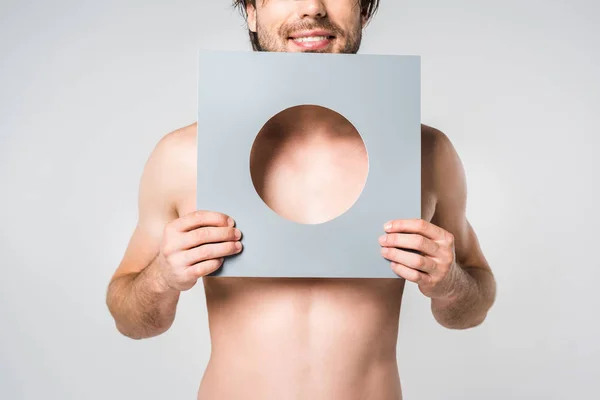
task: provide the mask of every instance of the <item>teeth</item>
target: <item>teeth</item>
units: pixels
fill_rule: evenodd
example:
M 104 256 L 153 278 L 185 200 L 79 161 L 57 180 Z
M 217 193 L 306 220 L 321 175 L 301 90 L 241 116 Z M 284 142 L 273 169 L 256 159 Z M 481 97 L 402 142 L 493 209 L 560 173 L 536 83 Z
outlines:
M 300 42 L 313 42 L 325 40 L 328 38 L 325 36 L 314 36 L 312 37 L 306 37 L 294 38 L 293 40 Z

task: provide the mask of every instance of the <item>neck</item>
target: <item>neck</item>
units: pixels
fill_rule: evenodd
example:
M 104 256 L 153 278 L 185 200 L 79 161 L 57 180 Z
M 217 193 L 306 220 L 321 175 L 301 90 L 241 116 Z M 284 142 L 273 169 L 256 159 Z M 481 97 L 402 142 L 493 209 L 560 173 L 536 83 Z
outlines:
M 350 136 L 354 136 L 355 132 L 351 124 L 344 118 L 340 115 L 325 108 L 309 105 L 293 108 L 274 117 L 269 124 L 268 128 L 264 132 L 265 135 L 278 141 L 285 142 L 303 143 L 328 142 L 341 140 L 345 140 Z

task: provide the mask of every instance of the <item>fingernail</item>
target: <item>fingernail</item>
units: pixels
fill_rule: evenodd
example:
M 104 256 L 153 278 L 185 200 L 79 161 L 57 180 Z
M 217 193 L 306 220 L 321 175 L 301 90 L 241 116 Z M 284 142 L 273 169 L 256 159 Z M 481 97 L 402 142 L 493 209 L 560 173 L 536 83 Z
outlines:
M 234 226 L 235 223 L 233 219 L 229 217 L 227 221 L 228 222 L 228 226 Z
M 239 229 L 235 229 L 235 237 L 236 239 L 240 239 L 241 237 L 241 231 Z
M 386 243 L 387 239 L 387 235 L 381 235 L 379 239 L 381 243 Z
M 387 222 L 384 226 L 385 227 L 383 228 L 387 230 L 392 228 L 392 224 L 391 222 Z
M 235 247 L 237 250 L 241 250 L 242 246 L 243 245 L 239 242 L 237 242 L 235 243 Z

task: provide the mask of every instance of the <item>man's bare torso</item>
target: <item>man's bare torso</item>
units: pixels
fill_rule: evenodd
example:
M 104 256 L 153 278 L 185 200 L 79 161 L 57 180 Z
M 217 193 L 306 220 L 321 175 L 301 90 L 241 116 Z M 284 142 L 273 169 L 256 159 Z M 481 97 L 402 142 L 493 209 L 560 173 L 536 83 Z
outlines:
M 400 307 L 405 280 L 401 279 L 243 278 L 226 277 L 204 277 L 203 281 L 206 295 L 211 339 L 211 356 L 198 393 L 200 400 L 255 399 L 401 399 L 401 392 L 397 366 L 396 351 Z M 351 136 L 346 140 L 331 136 L 328 141 L 327 129 L 316 129 L 293 137 L 304 136 L 307 140 L 281 139 L 279 146 L 269 146 L 276 150 L 268 157 L 256 158 L 257 170 L 267 188 L 261 195 L 273 205 L 288 201 L 289 193 L 321 193 L 332 188 L 313 186 L 327 184 L 318 176 L 331 175 L 338 176 L 348 194 L 355 195 L 368 154 L 360 151 L 362 143 Z M 182 189 L 175 207 L 179 216 L 196 210 L 196 124 L 174 132 L 178 137 L 177 154 L 186 170 L 177 186 Z M 436 134 L 435 130 L 425 126 L 422 130 L 422 219 L 431 220 L 435 206 L 430 155 Z M 308 195 L 303 200 L 307 206 L 298 208 L 296 214 L 286 217 L 309 220 L 330 219 L 336 198 L 330 200 L 329 208 L 320 197 L 320 207 L 314 207 L 317 199 Z M 302 168 L 297 156 L 307 152 L 338 155 L 333 163 L 331 157 L 311 158 L 311 168 Z M 314 126 L 327 127 L 327 117 L 323 116 L 321 126 L 313 121 Z M 257 154 L 269 154 L 265 145 Z M 299 182 L 307 186 L 298 191 Z M 275 133 L 270 139 L 277 141 Z

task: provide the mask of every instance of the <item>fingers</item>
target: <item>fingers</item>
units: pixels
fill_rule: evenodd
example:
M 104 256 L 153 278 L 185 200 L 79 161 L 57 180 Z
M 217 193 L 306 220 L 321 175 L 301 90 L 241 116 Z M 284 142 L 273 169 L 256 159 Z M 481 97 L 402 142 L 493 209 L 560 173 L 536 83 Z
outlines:
M 232 227 L 236 224 L 233 219 L 225 214 L 211 211 L 198 210 L 185 215 L 179 219 L 175 220 L 173 228 L 181 232 L 187 232 L 202 227 L 210 226 L 217 227 Z
M 394 262 L 425 273 L 432 273 L 436 267 L 435 261 L 430 258 L 414 253 L 395 248 L 386 247 L 382 247 L 381 252 L 382 256 L 387 259 Z
M 228 227 L 202 227 L 184 233 L 181 237 L 180 249 L 185 250 L 204 244 L 215 243 L 230 241 L 236 241 L 241 239 L 241 232 L 238 228 Z
M 195 247 L 180 253 L 183 258 L 184 265 L 189 266 L 213 259 L 217 259 L 236 254 L 242 251 L 242 245 L 240 241 L 233 242 L 229 241 L 227 242 L 206 244 L 198 247 Z
M 448 232 L 437 226 L 429 222 L 422 219 L 405 219 L 401 220 L 396 220 L 390 221 L 384 225 L 384 228 L 387 233 L 418 233 L 432 240 L 443 240 L 447 239 Z
M 391 233 L 382 235 L 379 239 L 379 242 L 382 246 L 416 250 L 431 257 L 435 257 L 440 247 L 438 243 L 424 236 L 416 234 Z
M 224 258 L 241 252 L 242 245 L 240 241 L 242 235 L 239 229 L 235 228 L 235 221 L 225 214 L 211 211 L 198 210 L 185 215 L 171 222 L 165 226 L 164 233 L 160 249 L 161 271 L 168 285 L 179 290 L 187 290 L 194 286 L 199 277 L 209 274 L 222 266 Z
M 200 262 L 193 265 L 186 269 L 185 273 L 187 274 L 189 279 L 197 279 L 201 277 L 205 276 L 215 271 L 220 268 L 224 261 L 224 257 L 219 259 L 213 259 L 205 261 Z
M 391 267 L 394 272 L 401 277 L 411 282 L 418 283 L 422 282 L 427 276 L 423 273 L 399 263 L 391 262 Z

